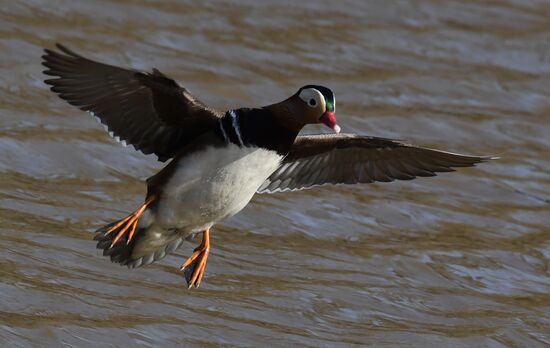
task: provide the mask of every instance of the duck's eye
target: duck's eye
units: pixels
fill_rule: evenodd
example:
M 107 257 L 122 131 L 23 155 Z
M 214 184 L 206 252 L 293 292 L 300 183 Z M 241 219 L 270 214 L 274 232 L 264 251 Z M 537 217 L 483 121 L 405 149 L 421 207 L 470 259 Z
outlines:
M 315 107 L 317 104 L 316 100 L 312 98 L 309 100 L 309 104 L 311 107 Z

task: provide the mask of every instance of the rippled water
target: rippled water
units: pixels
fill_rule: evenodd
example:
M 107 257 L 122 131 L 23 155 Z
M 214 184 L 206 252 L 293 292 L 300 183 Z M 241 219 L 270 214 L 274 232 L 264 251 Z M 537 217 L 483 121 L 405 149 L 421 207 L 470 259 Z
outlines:
M 550 3 L 546 1 L 321 1 L 303 2 L 257 1 L 192 3 L 157 1 L 27 1 L 3 2 L 0 11 L 0 346 L 172 346 L 177 345 L 304 346 L 539 347 L 550 345 Z M 157 66 L 215 107 L 259 106 L 283 99 L 308 82 L 329 85 L 337 94 L 339 122 L 344 131 L 410 140 L 421 145 L 474 154 L 499 154 L 502 160 L 434 178 L 387 184 L 329 187 L 302 192 L 257 197 L 241 214 L 213 228 L 213 249 L 202 288 L 188 292 L 178 267 L 198 242 L 187 243 L 176 254 L 146 268 L 131 270 L 112 264 L 96 250 L 90 231 L 135 209 L 146 191 L 142 180 L 161 167 L 154 160 L 113 142 L 91 117 L 61 101 L 44 86 L 40 57 L 42 47 L 52 47 L 56 41 L 105 62 L 145 69 Z

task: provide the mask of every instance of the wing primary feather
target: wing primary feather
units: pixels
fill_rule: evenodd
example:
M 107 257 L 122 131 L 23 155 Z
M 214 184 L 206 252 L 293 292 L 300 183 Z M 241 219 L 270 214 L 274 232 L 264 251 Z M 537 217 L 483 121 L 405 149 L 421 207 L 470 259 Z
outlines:
M 453 167 L 465 167 L 499 158 L 494 156 L 471 156 L 419 147 L 403 142 L 390 139 L 344 134 L 337 135 L 317 135 L 299 136 L 288 154 L 283 161 L 283 165 L 268 178 L 258 191 L 263 192 L 275 192 L 299 190 L 326 184 L 338 184 L 367 183 L 378 181 L 385 182 L 396 180 L 410 180 L 418 177 L 435 176 L 437 172 L 447 172 L 454 171 Z
M 155 68 L 150 74 L 131 69 L 126 69 L 98 62 L 84 57 L 60 44 L 56 44 L 56 49 L 45 49 L 42 64 L 46 69 L 43 74 L 53 77 L 45 80 L 51 90 L 72 105 L 86 111 L 92 112 L 122 144 L 130 145 L 146 154 L 155 153 L 160 161 L 164 161 L 174 156 L 181 148 L 206 132 L 210 131 L 218 125 L 221 113 L 207 107 L 174 81 Z

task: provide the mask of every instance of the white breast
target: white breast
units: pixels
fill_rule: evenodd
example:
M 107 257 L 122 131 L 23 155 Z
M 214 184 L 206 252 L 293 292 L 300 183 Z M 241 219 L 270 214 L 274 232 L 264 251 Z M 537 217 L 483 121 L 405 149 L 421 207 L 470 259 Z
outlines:
M 245 207 L 261 184 L 278 168 L 282 157 L 275 152 L 255 147 L 241 147 L 231 144 L 223 148 L 217 148 L 211 147 L 180 159 L 176 170 L 166 185 L 157 211 L 156 222 L 168 229 L 175 228 L 190 231 L 198 231 L 210 227 L 217 222 L 235 214 Z

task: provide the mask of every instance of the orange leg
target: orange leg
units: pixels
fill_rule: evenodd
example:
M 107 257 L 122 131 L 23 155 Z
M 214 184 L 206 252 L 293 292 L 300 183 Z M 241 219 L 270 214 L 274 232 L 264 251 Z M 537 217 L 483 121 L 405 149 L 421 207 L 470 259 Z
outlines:
M 209 234 L 209 230 L 205 230 L 203 233 L 203 238 L 201 244 L 195 249 L 193 253 L 183 264 L 180 269 L 184 271 L 184 275 L 188 284 L 188 288 L 191 288 L 193 285 L 196 289 L 200 284 L 205 271 L 206 264 L 210 249 Z
M 133 237 L 136 230 L 139 216 L 143 213 L 149 204 L 154 200 L 154 196 L 150 196 L 139 208 L 127 217 L 123 219 L 109 229 L 105 234 L 109 234 L 116 230 L 124 224 L 113 240 L 110 247 L 112 248 L 124 235 L 128 232 L 127 244 L 129 244 Z

